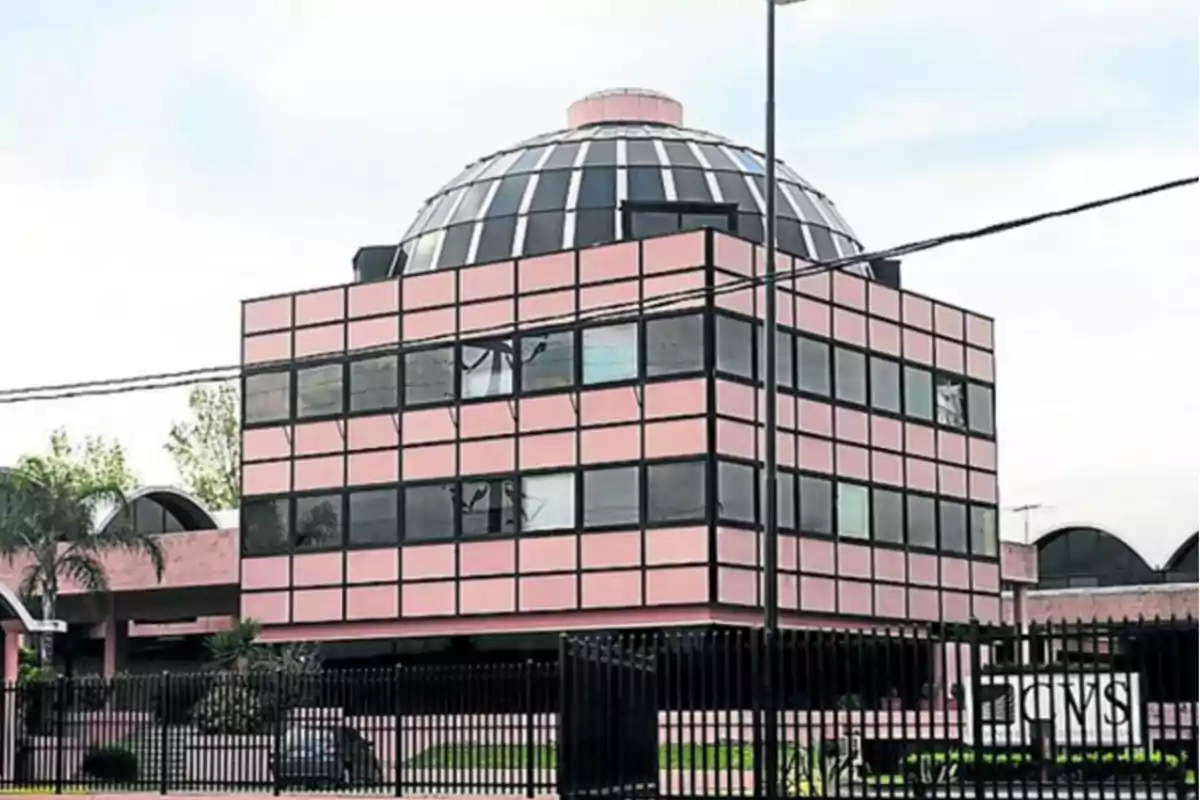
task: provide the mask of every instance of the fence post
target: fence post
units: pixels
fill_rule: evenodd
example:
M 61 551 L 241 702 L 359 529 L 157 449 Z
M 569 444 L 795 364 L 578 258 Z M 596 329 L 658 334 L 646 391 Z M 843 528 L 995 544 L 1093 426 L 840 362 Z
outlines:
M 959 708 L 960 721 L 962 713 L 968 714 L 972 729 L 971 763 L 974 797 L 984 798 L 984 772 L 982 759 L 983 733 L 982 705 L 980 701 L 982 660 L 981 653 L 981 630 L 979 620 L 973 617 L 969 626 L 970 637 L 969 642 L 971 673 L 971 690 L 964 699 L 966 708 Z
M 532 799 L 535 795 L 535 764 L 536 752 L 534 715 L 535 711 L 534 694 L 534 660 L 530 658 L 525 661 L 525 700 L 524 704 L 525 730 L 525 763 L 526 797 Z
M 283 669 L 279 668 L 275 674 L 274 686 L 275 698 L 274 706 L 275 714 L 273 737 L 273 750 L 272 787 L 273 795 L 277 797 L 281 792 L 280 775 L 284 714 L 283 707 L 284 693 L 282 683 L 284 679 Z
M 54 793 L 59 796 L 63 791 L 65 759 L 64 747 L 66 707 L 66 680 L 62 675 L 56 676 L 54 709 L 55 715 L 56 740 L 54 774 Z
M 396 664 L 393 670 L 394 733 L 393 750 L 393 760 L 395 773 L 394 780 L 394 796 L 399 798 L 402 794 L 403 762 L 402 731 L 403 725 L 401 694 L 402 690 L 402 665 Z
M 168 792 L 169 776 L 168 772 L 169 754 L 169 734 L 168 729 L 170 714 L 170 674 L 164 670 L 161 675 L 160 692 L 158 706 L 158 711 L 160 719 L 160 740 L 159 744 L 160 760 L 159 793 L 165 796 Z
M 559 633 L 557 660 L 558 664 L 558 693 L 555 748 L 555 760 L 557 793 L 562 798 L 572 791 L 568 773 L 571 766 L 572 754 L 568 745 L 571 743 L 567 728 L 571 721 L 568 715 L 572 712 L 571 705 L 572 699 L 570 693 L 571 689 L 568 665 L 568 644 L 567 633 Z

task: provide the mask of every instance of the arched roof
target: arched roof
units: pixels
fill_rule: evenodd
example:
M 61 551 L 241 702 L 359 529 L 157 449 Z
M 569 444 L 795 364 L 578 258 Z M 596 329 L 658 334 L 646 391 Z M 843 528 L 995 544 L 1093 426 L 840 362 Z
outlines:
M 179 529 L 187 531 L 215 529 L 219 527 L 216 520 L 199 499 L 178 488 L 166 486 L 148 486 L 139 488 L 126 495 L 131 508 L 140 502 L 150 503 L 162 509 L 179 523 Z M 96 510 L 94 531 L 100 532 L 115 521 L 118 514 L 118 508 L 111 506 Z M 146 533 L 169 532 L 165 529 L 161 531 L 145 531 Z
M 1047 531 L 1035 541 L 1038 555 L 1039 588 L 1053 588 L 1144 585 L 1173 579 L 1172 573 L 1196 572 L 1196 532 L 1183 541 L 1161 570 L 1154 567 L 1120 536 L 1098 526 L 1087 524 L 1076 524 L 1057 527 Z
M 1185 538 L 1167 561 L 1165 569 L 1172 572 L 1190 572 L 1194 574 L 1197 572 L 1197 556 L 1198 538 L 1200 538 L 1200 532 L 1194 532 L 1189 537 Z

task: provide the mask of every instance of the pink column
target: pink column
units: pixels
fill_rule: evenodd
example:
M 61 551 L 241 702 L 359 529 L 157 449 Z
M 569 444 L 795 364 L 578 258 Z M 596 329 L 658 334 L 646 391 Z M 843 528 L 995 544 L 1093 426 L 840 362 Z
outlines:
M 23 641 L 23 630 L 19 622 L 5 621 L 1 635 L 3 639 L 4 649 L 2 666 L 3 670 L 0 692 L 4 686 L 16 683 L 19 670 L 19 654 Z M 7 778 L 16 777 L 12 772 L 15 766 L 16 720 L 15 702 L 11 702 L 12 698 L 5 697 L 3 704 L 3 729 L 0 733 L 0 738 L 3 742 L 3 751 L 0 755 L 0 774 Z
M 129 622 L 125 620 L 118 620 L 113 602 L 110 597 L 103 627 L 104 637 L 103 676 L 109 678 L 115 677 L 124 666 L 127 646 Z

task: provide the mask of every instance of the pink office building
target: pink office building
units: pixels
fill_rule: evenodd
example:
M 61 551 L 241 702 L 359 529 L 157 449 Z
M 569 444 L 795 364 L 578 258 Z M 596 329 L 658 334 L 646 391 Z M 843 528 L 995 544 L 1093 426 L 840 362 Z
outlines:
M 764 162 L 760 152 L 684 125 L 681 105 L 654 92 L 623 90 L 592 95 L 570 107 L 568 128 L 536 137 L 474 162 L 429 199 L 398 246 L 366 247 L 355 256 L 355 283 L 244 302 L 243 495 L 241 513 L 240 614 L 264 622 L 267 639 L 343 641 L 544 632 L 570 629 L 752 624 L 761 618 L 762 560 L 759 484 L 765 436 L 775 436 L 779 452 L 779 593 L 783 625 L 1000 622 L 1002 567 L 996 533 L 993 324 L 987 315 L 902 290 L 897 262 L 852 260 L 863 248 L 832 202 L 784 164 L 779 164 L 778 429 L 764 430 L 762 372 Z M 1032 581 L 1032 572 L 1017 570 L 1003 580 Z M 814 269 L 811 262 L 840 260 L 839 269 Z

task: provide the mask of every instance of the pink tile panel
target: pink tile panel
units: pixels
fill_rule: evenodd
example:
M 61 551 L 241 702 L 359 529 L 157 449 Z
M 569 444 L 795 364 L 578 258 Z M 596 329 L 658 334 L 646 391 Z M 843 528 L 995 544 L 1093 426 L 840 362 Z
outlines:
M 346 579 L 348 584 L 365 583 L 394 582 L 399 579 L 399 548 L 378 548 L 348 551 L 346 555 Z
M 338 322 L 344 319 L 346 298 L 344 287 L 335 288 L 297 294 L 295 298 L 295 326 L 315 325 L 323 323 Z
M 300 456 L 327 454 L 336 452 L 340 453 L 344 448 L 343 430 L 344 423 L 340 421 L 324 421 L 313 423 L 302 423 L 294 426 L 292 434 L 295 455 Z
M 520 430 L 523 432 L 569 428 L 574 428 L 578 417 L 574 402 L 579 395 L 561 394 L 541 397 L 522 398 L 518 401 L 519 405 Z
M 635 567 L 641 565 L 642 534 L 638 531 L 624 532 L 585 533 L 580 536 L 581 556 L 581 566 L 585 569 L 624 567 Z
M 459 446 L 459 469 L 462 474 L 481 474 L 513 471 L 516 466 L 516 444 L 513 438 L 504 438 L 461 442 Z
M 575 575 L 549 575 L 533 577 L 520 577 L 518 583 L 519 606 L 521 611 L 557 611 L 574 609 L 577 605 L 577 579 Z
M 833 337 L 839 341 L 862 347 L 867 346 L 867 334 L 866 317 L 862 314 L 835 307 L 833 311 Z
M 399 443 L 398 429 L 400 422 L 398 413 L 350 418 L 346 423 L 346 447 L 351 451 L 387 447 L 396 447 Z
M 512 296 L 515 288 L 515 271 L 513 262 L 500 262 L 479 266 L 474 266 L 458 270 L 458 282 L 459 302 L 464 303 L 479 300 Z
M 647 273 L 662 272 L 702 266 L 706 263 L 706 232 L 696 231 L 664 237 L 655 237 L 642 242 L 643 251 L 642 256 L 643 270 Z
M 279 459 L 288 458 L 291 454 L 291 447 L 290 432 L 287 427 L 279 427 L 250 429 L 242 431 L 242 452 L 244 461 L 253 461 Z
M 292 560 L 292 579 L 293 585 L 298 587 L 315 586 L 329 586 L 343 583 L 343 555 L 340 551 L 328 553 L 302 554 L 295 555 Z
M 543 290 L 569 287 L 575 285 L 575 252 L 565 252 L 520 260 L 517 268 L 518 288 L 521 294 Z
M 463 577 L 497 575 L 508 575 L 516 573 L 516 541 L 512 540 L 494 541 L 460 542 L 459 547 L 459 574 Z
M 346 590 L 346 620 L 393 619 L 399 617 L 399 588 L 393 584 L 382 586 L 352 586 Z
M 284 332 L 249 336 L 244 339 L 242 359 L 245 364 L 260 364 L 292 359 L 292 332 Z
M 352 351 L 393 345 L 399 343 L 399 317 L 394 315 L 349 322 L 347 329 L 347 349 Z
M 240 600 L 240 613 L 243 619 L 254 619 L 263 624 L 287 624 L 290 620 L 290 594 L 285 591 L 269 592 L 242 593 Z
M 707 408 L 706 380 L 702 379 L 654 383 L 645 386 L 643 402 L 647 419 L 664 417 L 703 414 Z
M 859 277 L 843 271 L 833 271 L 832 276 L 832 296 L 835 303 L 857 310 L 863 311 L 867 310 L 867 281 Z
M 837 544 L 837 569 L 839 577 L 870 579 L 872 575 L 872 548 L 865 546 L 845 544 Z
M 582 391 L 579 396 L 581 424 L 585 426 L 625 421 L 637 421 L 641 414 L 638 394 L 634 389 L 627 387 Z
M 530 295 L 521 295 L 517 302 L 517 317 L 522 327 L 536 327 L 551 324 L 569 323 L 573 320 L 576 308 L 575 301 L 575 290 L 567 290 L 543 292 Z
M 972 347 L 966 347 L 966 353 L 965 370 L 967 375 L 981 381 L 990 383 L 995 381 L 994 368 L 994 359 L 990 352 Z
M 241 559 L 241 589 L 246 590 L 255 590 L 277 588 L 286 588 L 290 582 L 291 559 L 287 556 L 245 558 Z
M 939 304 L 935 304 L 934 309 L 934 330 L 939 336 L 960 341 L 964 338 L 964 315 L 962 310 Z
M 357 486 L 397 482 L 399 478 L 399 454 L 396 449 L 357 453 L 351 453 L 347 459 L 347 473 L 346 482 L 348 486 Z
M 348 289 L 348 309 L 350 319 L 380 315 L 393 314 L 399 311 L 399 279 L 352 285 Z
M 404 449 L 402 456 L 403 466 L 402 479 L 409 480 L 441 478 L 455 476 L 457 469 L 457 448 L 452 444 L 408 447 Z
M 646 575 L 646 605 L 665 605 L 708 603 L 708 567 L 678 567 L 649 570 Z
M 294 491 L 302 491 L 331 488 L 340 488 L 345 485 L 344 464 L 342 456 L 324 456 L 311 458 L 297 459 L 292 463 L 292 486 Z
M 289 492 L 292 485 L 291 474 L 292 466 L 290 461 L 270 461 L 243 465 L 242 474 L 242 495 L 255 495 Z
M 455 311 L 452 307 L 426 311 L 406 312 L 402 317 L 402 328 L 401 333 L 402 341 L 408 343 L 425 343 L 443 339 L 449 341 L 455 338 Z
M 243 306 L 243 329 L 246 334 L 252 334 L 266 331 L 286 329 L 292 327 L 292 300 L 290 296 L 281 297 L 245 302 Z
M 407 312 L 434 307 L 451 305 L 457 301 L 455 290 L 456 273 L 452 271 L 437 271 L 426 273 L 406 276 L 401 279 L 400 292 L 403 310 Z
M 299 329 L 294 332 L 294 354 L 297 359 L 313 356 L 342 353 L 345 349 L 345 326 L 343 322 L 335 324 Z
M 518 540 L 518 554 L 520 570 L 523 575 L 541 572 L 569 571 L 576 569 L 577 538 L 574 534 L 542 537 L 527 537 Z
M 708 529 L 701 527 L 650 529 L 645 532 L 645 558 L 648 566 L 707 562 L 709 555 Z
M 300 623 L 334 621 L 340 621 L 343 617 L 343 610 L 342 603 L 343 593 L 341 588 L 330 588 L 294 591 L 292 598 L 292 623 Z
M 894 321 L 900 321 L 901 317 L 900 306 L 900 293 L 895 290 L 873 281 L 867 283 L 868 289 L 868 303 L 869 311 L 872 316 L 879 317 Z
M 401 586 L 401 613 L 403 617 L 449 616 L 455 614 L 455 581 L 441 581 L 427 583 L 405 584 Z
M 717 577 L 717 602 L 733 605 L 755 606 L 758 601 L 758 572 L 749 570 L 722 566 L 718 568 Z
M 650 310 L 655 313 L 676 310 L 703 307 L 705 300 L 702 290 L 706 285 L 705 274 L 702 269 L 644 278 L 642 286 L 642 294 L 645 302 L 656 302 Z M 685 292 L 695 293 L 669 302 L 666 298 L 675 297 Z M 780 313 L 781 323 L 785 316 L 791 317 L 781 306 Z
M 580 462 L 587 464 L 602 463 L 641 459 L 641 427 L 637 425 L 622 425 L 584 430 L 580 436 Z
M 754 275 L 754 248 L 749 242 L 722 234 L 715 234 L 714 239 L 714 266 L 741 275 L 750 276 Z
M 724 564 L 754 567 L 758 564 L 757 537 L 755 533 L 746 530 L 727 528 L 718 528 L 717 533 L 717 560 Z
M 581 588 L 583 608 L 604 608 L 642 606 L 642 574 L 640 570 L 619 571 L 584 573 L 581 577 Z
M 993 322 L 989 319 L 968 313 L 965 320 L 965 338 L 968 343 L 976 347 L 989 351 L 993 349 Z
M 875 596 L 875 616 L 904 619 L 908 617 L 907 602 L 907 592 L 903 587 L 878 584 L 874 586 Z
M 623 242 L 614 244 L 602 245 L 584 250 L 579 253 L 579 266 L 580 284 L 586 284 L 635 277 L 639 274 L 638 242 Z
M 825 613 L 835 613 L 837 609 L 837 582 L 831 579 L 802 575 L 799 582 L 800 586 L 800 607 L 802 611 Z
M 656 458 L 703 453 L 708 449 L 707 428 L 707 420 L 702 418 L 650 423 L 645 426 L 645 453 L 647 458 Z
M 465 337 L 476 332 L 483 332 L 490 336 L 501 336 L 504 330 L 515 328 L 516 314 L 514 301 L 509 299 L 462 304 L 459 309 L 459 332 Z
M 845 580 L 839 580 L 837 584 L 838 604 L 838 612 L 845 615 L 858 616 L 871 616 L 873 612 L 873 585 L 868 582 Z
M 801 536 L 799 541 L 798 566 L 801 572 L 818 574 L 831 575 L 835 574 L 835 554 L 834 543 L 828 540 Z
M 932 303 L 924 298 L 909 294 L 903 294 L 901 299 L 902 319 L 906 326 L 928 331 L 933 329 L 933 316 Z
M 510 613 L 517 610 L 517 588 L 516 579 L 512 577 L 502 578 L 464 579 L 459 584 L 459 614 L 480 614 Z

